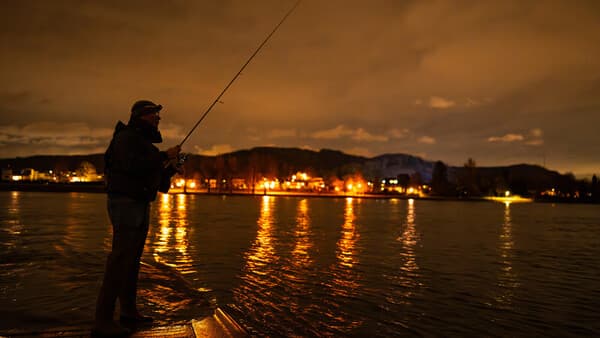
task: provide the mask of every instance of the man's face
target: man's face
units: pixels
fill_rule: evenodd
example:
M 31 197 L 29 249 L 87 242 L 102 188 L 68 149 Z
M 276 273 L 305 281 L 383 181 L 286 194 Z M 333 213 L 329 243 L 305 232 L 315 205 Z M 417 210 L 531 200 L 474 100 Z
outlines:
M 151 125 L 157 128 L 160 120 L 161 119 L 159 113 L 157 112 L 155 113 L 147 114 L 140 117 L 140 120 L 142 120 Z

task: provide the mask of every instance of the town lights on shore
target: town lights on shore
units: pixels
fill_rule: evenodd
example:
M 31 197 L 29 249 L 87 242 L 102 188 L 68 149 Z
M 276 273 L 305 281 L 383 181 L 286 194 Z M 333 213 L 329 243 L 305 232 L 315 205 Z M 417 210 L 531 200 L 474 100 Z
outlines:
M 278 185 L 278 180 L 270 180 L 270 182 L 267 178 L 263 178 L 262 187 L 263 189 L 267 189 L 272 190 Z

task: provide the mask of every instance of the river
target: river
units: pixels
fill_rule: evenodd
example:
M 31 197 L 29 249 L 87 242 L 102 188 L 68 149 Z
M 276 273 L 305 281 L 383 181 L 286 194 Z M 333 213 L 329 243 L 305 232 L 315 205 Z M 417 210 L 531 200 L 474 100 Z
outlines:
M 144 253 L 139 302 L 143 311 L 156 317 L 158 325 L 183 322 L 208 315 L 216 305 L 224 308 L 250 333 L 257 336 L 549 336 L 599 335 L 600 327 L 600 205 L 439 201 L 422 200 L 257 196 L 159 195 L 151 211 L 151 227 Z M 49 329 L 59 326 L 90 326 L 111 235 L 104 194 L 88 193 L 4 192 L 0 192 L 0 331 Z

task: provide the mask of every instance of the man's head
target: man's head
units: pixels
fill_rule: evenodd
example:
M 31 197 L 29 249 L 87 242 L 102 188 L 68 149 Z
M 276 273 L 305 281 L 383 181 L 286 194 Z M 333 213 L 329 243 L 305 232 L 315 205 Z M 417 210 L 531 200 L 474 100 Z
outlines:
M 151 125 L 157 128 L 160 120 L 159 112 L 163 107 L 147 100 L 139 100 L 133 104 L 131 110 L 130 121 L 142 121 Z

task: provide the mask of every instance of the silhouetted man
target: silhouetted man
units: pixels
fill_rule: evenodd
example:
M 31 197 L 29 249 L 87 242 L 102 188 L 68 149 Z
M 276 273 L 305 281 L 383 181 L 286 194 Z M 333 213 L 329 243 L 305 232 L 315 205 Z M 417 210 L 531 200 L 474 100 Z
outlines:
M 120 304 L 120 321 L 134 323 L 151 322 L 152 318 L 139 314 L 136 303 L 137 282 L 140 262 L 149 226 L 149 218 L 150 202 L 154 201 L 158 191 L 167 192 L 170 186 L 170 179 L 176 172 L 175 166 L 167 166 L 168 161 L 176 160 L 180 151 L 179 145 L 162 152 L 153 144 L 163 142 L 158 127 L 160 119 L 159 113 L 163 106 L 142 99 L 132 106 L 130 119 L 127 125 L 119 121 L 116 126 L 111 142 L 105 154 L 105 173 L 108 197 L 107 207 L 113 231 L 112 248 L 107 260 L 103 282 L 98 296 L 94 326 L 92 330 L 92 336 L 124 336 L 131 333 L 114 321 L 113 317 L 117 298 Z

